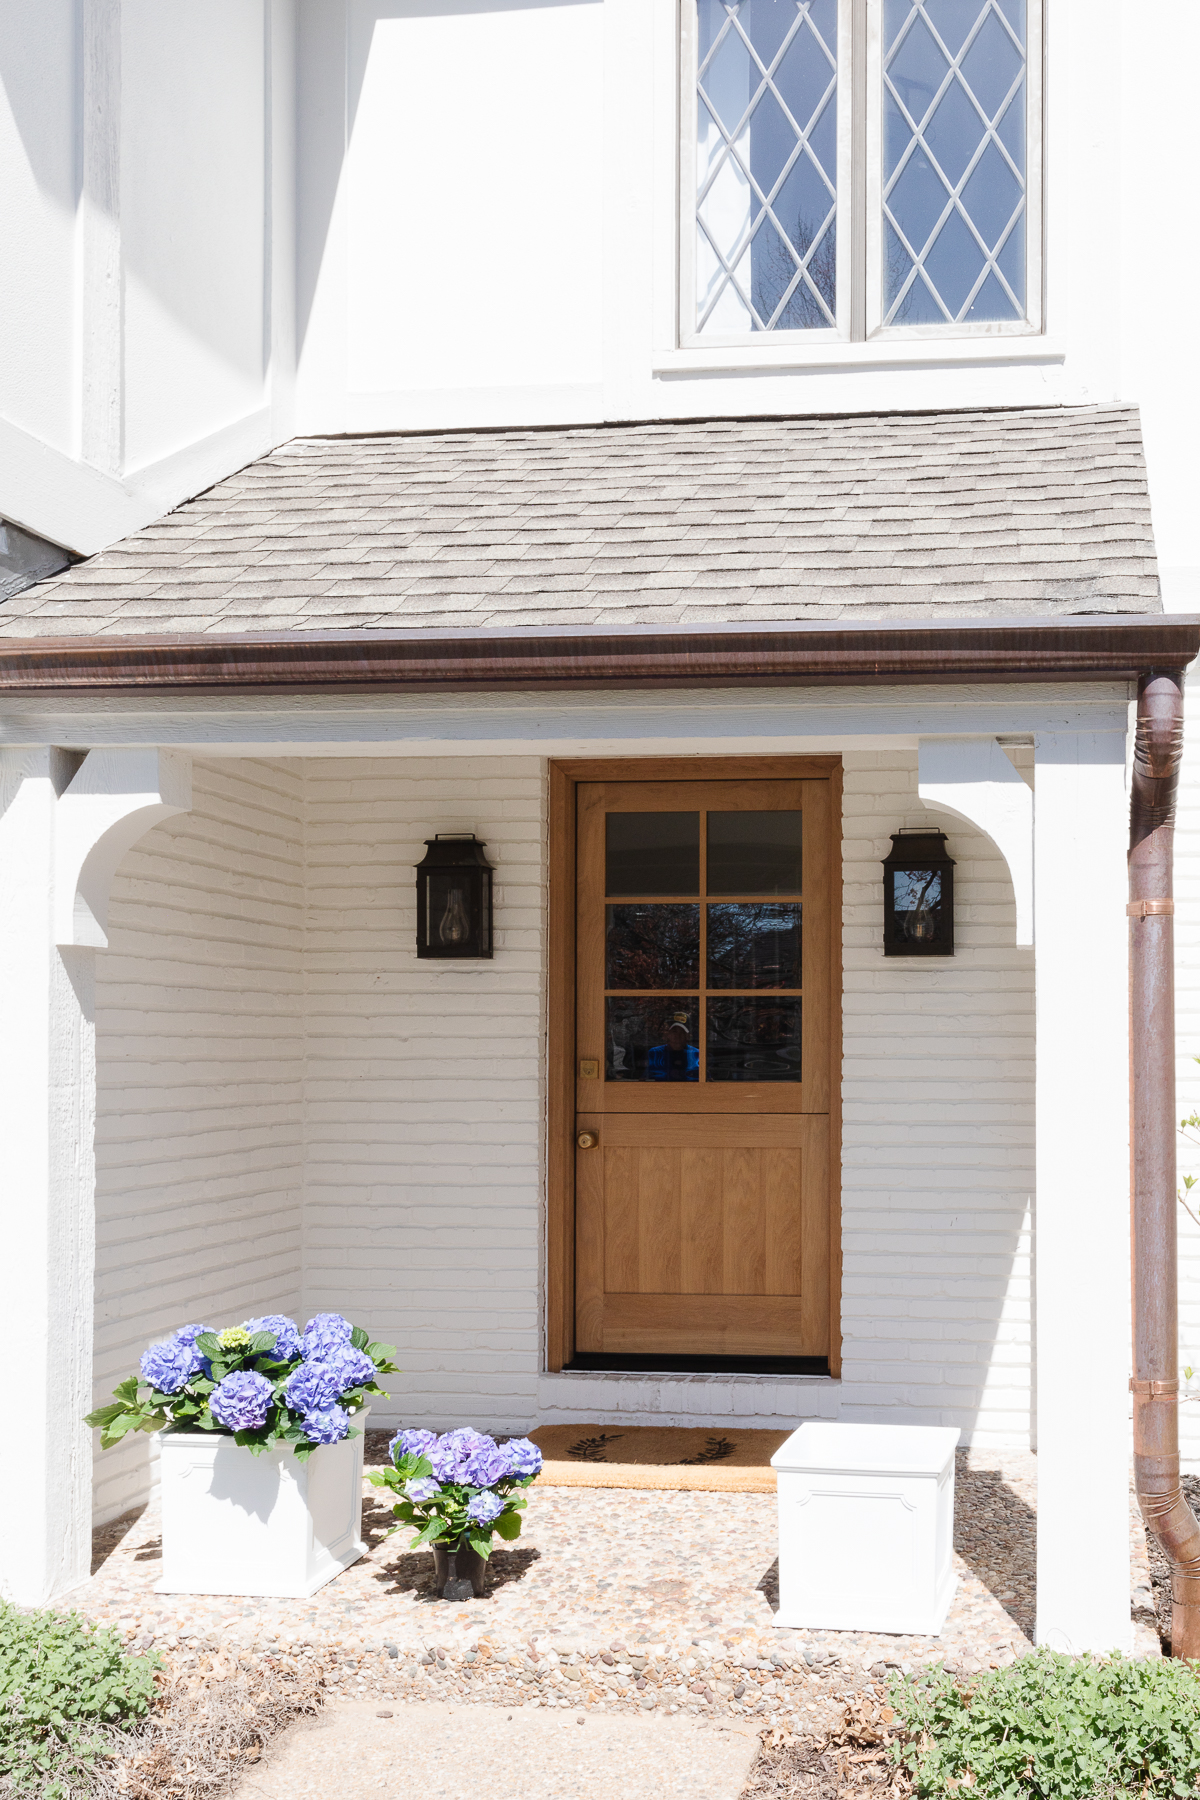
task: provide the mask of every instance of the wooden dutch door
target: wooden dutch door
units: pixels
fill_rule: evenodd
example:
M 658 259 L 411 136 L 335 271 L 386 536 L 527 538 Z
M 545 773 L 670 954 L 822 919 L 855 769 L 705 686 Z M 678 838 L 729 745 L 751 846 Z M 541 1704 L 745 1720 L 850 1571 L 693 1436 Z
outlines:
M 582 781 L 576 790 L 575 1353 L 648 1358 L 805 1358 L 816 1370 L 831 1357 L 831 975 L 833 804 L 830 778 Z

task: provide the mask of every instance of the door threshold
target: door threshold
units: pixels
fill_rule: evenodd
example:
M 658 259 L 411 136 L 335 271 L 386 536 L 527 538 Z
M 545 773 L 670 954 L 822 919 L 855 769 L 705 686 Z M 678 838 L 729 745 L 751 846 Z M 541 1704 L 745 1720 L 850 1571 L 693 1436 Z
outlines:
M 647 1355 L 578 1352 L 563 1368 L 563 1373 L 659 1373 L 720 1374 L 829 1377 L 828 1358 L 793 1356 L 743 1356 L 652 1354 Z

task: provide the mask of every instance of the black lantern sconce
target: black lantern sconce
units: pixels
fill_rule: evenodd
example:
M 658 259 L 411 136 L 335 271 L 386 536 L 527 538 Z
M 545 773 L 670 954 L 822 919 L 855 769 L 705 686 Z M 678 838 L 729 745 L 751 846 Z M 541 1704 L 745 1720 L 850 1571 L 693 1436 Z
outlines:
M 951 956 L 954 952 L 953 859 L 948 855 L 945 833 L 918 828 L 892 834 L 892 850 L 884 862 L 884 953 L 888 956 Z
M 417 955 L 423 959 L 493 958 L 492 868 L 483 853 L 485 845 L 472 834 L 440 834 L 426 841 L 427 853 L 417 869 Z

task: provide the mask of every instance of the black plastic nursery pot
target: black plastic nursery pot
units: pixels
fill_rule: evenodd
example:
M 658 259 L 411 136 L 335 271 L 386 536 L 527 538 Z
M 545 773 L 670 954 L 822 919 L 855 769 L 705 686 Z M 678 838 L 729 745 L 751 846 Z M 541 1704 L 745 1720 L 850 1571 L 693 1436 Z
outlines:
M 464 1600 L 472 1596 L 483 1597 L 487 1560 L 465 1544 L 456 1550 L 450 1550 L 443 1544 L 434 1544 L 435 1584 L 438 1593 L 448 1600 Z

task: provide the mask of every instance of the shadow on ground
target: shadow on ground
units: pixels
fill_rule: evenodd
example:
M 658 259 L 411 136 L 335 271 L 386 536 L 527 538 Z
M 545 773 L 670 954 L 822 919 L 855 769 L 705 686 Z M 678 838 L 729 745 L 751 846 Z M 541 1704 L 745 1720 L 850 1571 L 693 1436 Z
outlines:
M 91 1574 L 96 1575 L 127 1536 L 134 1529 L 146 1510 L 145 1503 L 100 1527 L 93 1528 Z M 137 1560 L 148 1560 L 146 1552 L 152 1548 L 157 1555 L 161 1555 L 161 1540 L 155 1539 L 149 1544 L 140 1548 L 137 1554 Z
M 977 1579 L 985 1585 L 1024 1634 L 1033 1640 L 1036 1599 L 1036 1512 L 1005 1481 L 999 1470 L 967 1467 L 966 1452 L 959 1451 L 956 1473 L 954 1548 Z
M 419 1601 L 433 1604 L 445 1604 L 434 1585 L 434 1557 L 430 1549 L 402 1553 L 376 1572 L 375 1578 L 386 1595 L 413 1594 Z M 488 1560 L 485 1591 L 481 1598 L 485 1601 L 502 1589 L 522 1579 L 534 1562 L 540 1559 L 540 1552 L 532 1546 L 511 1550 L 496 1550 Z
M 779 1559 L 776 1558 L 758 1581 L 755 1590 L 763 1595 L 773 1614 L 779 1611 Z

